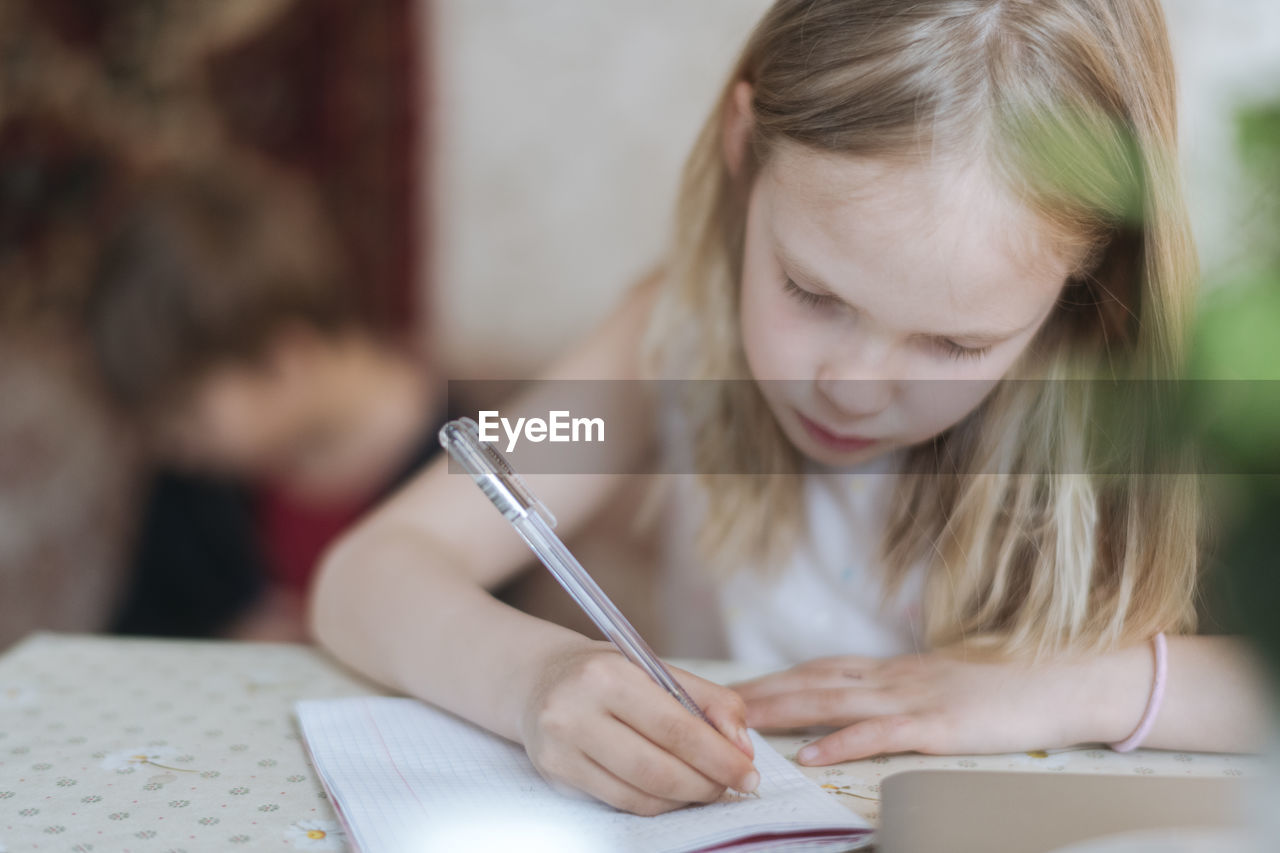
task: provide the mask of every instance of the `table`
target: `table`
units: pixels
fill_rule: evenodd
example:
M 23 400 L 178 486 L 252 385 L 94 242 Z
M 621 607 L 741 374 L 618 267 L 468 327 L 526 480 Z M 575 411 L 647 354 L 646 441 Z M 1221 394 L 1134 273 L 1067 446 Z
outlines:
M 104 853 L 149 853 L 153 851 L 346 850 L 344 836 L 300 740 L 292 710 L 299 699 L 376 694 L 386 692 L 338 666 L 317 649 L 296 645 L 154 640 L 36 634 L 0 657 L 0 853 L 34 850 Z M 801 770 L 853 811 L 876 821 L 880 779 L 904 769 L 939 768 L 1208 776 L 1253 774 L 1262 765 L 1252 757 L 1143 751 L 1122 755 L 1103 748 L 990 756 L 894 756 Z M 676 661 L 680 665 L 718 682 L 743 678 L 744 670 L 727 662 Z M 789 758 L 813 737 L 773 736 L 769 742 Z

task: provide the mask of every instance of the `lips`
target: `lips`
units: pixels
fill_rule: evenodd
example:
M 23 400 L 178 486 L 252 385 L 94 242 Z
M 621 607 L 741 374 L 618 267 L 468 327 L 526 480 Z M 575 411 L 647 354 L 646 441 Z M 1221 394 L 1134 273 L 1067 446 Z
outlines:
M 858 436 L 841 435 L 830 431 L 797 412 L 797 416 L 808 434 L 815 442 L 832 450 L 843 453 L 849 453 L 859 451 L 873 446 L 877 443 L 877 439 L 866 438 Z

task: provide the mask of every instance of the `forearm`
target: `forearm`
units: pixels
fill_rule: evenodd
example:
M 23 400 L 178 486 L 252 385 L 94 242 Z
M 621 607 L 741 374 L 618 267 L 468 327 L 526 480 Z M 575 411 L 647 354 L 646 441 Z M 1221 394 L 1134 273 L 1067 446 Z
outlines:
M 1168 638 L 1167 677 L 1163 700 L 1143 747 L 1192 751 L 1251 752 L 1262 747 L 1270 713 L 1263 674 L 1245 644 L 1236 638 L 1209 636 L 1180 636 Z M 1093 671 L 1085 694 L 1094 710 L 1083 711 L 1089 726 L 1079 739 L 1109 743 L 1121 741 L 1135 730 L 1146 706 L 1155 672 L 1151 644 L 1141 644 L 1104 656 L 1088 666 Z
M 344 542 L 325 560 L 312 603 L 313 628 L 319 641 L 343 662 L 390 687 L 438 705 L 512 740 L 519 740 L 519 716 L 539 662 L 561 650 L 588 642 L 583 636 L 504 605 L 460 571 L 448 567 L 450 556 L 409 527 L 387 524 L 365 530 Z

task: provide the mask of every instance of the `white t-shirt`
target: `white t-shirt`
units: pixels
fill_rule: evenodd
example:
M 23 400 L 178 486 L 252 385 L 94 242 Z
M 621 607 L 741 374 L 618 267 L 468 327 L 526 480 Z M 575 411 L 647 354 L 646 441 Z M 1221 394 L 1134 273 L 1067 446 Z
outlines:
M 668 628 L 679 655 L 706 656 L 724 654 L 758 669 L 784 668 L 816 658 L 837 655 L 885 657 L 925 650 L 919 610 L 923 571 L 916 568 L 893 599 L 885 602 L 881 568 L 875 564 L 899 457 L 890 453 L 856 468 L 837 471 L 811 466 L 804 475 L 805 532 L 791 558 L 779 570 L 767 573 L 745 567 L 726 581 L 710 585 L 688 555 L 698 513 L 688 511 L 687 495 L 678 517 L 686 519 L 685 528 L 676 538 L 682 559 L 669 560 L 664 609 L 673 616 Z M 690 620 L 689 611 L 715 608 L 717 620 Z

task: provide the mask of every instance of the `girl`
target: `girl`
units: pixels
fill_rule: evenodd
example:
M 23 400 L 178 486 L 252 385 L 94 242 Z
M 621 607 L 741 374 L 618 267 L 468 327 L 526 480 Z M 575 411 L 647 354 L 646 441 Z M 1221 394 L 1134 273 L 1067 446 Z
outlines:
M 442 706 L 522 744 L 543 775 L 630 811 L 650 814 L 757 785 L 744 727 L 835 726 L 799 758 L 825 764 L 891 751 L 990 752 L 1126 740 L 1138 728 L 1153 747 L 1247 749 L 1258 727 L 1246 664 L 1230 641 L 1179 635 L 1169 642 L 1165 677 L 1163 634 L 1192 630 L 1198 509 L 1190 477 L 1088 476 L 1101 454 L 1083 430 L 1098 404 L 1088 386 L 1055 380 L 1081 376 L 1170 377 L 1180 363 L 1195 268 L 1175 171 L 1173 71 L 1157 0 L 779 0 L 758 25 L 686 167 L 674 248 L 664 273 L 640 285 L 601 329 L 552 368 L 548 378 L 633 380 L 658 369 L 694 379 L 727 379 L 685 412 L 705 499 L 703 554 L 720 566 L 752 565 L 722 583 L 732 645 L 757 660 L 799 665 L 732 690 L 681 675 L 719 733 L 693 718 L 611 647 L 505 607 L 486 593 L 527 563 L 527 551 L 471 483 L 437 464 L 339 544 L 327 558 L 312 608 L 317 635 L 341 658 L 387 684 Z M 622 475 L 529 477 L 569 532 L 584 525 Z M 891 473 L 883 496 L 841 503 L 815 486 L 844 470 Z M 637 469 L 657 430 L 633 431 L 612 444 L 610 471 Z M 606 415 L 607 423 L 655 422 L 651 401 L 631 393 Z M 1122 436 L 1121 458 L 1144 458 L 1143 430 Z M 841 589 L 825 560 L 832 554 L 856 575 Z M 721 476 L 749 469 L 776 476 Z

